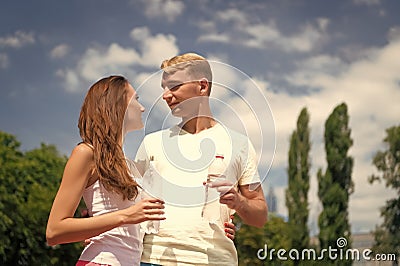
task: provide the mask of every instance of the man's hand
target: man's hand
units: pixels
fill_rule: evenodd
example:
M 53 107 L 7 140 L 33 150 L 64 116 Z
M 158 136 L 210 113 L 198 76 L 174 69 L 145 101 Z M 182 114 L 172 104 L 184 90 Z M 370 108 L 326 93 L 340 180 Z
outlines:
M 262 189 L 260 184 L 255 187 L 251 189 L 249 185 L 245 185 L 239 186 L 239 191 L 236 190 L 234 184 L 228 180 L 224 179 L 215 181 L 207 185 L 211 188 L 216 188 L 220 194 L 220 198 L 219 202 L 227 205 L 231 209 L 235 210 L 245 224 L 255 226 L 260 228 L 263 227 L 267 220 L 268 211 L 267 206 Z
M 215 188 L 220 194 L 220 198 L 219 202 L 222 204 L 226 204 L 230 209 L 235 209 L 235 206 L 240 206 L 239 204 L 240 196 L 238 192 L 234 189 L 234 184 L 231 182 L 227 180 L 223 179 L 219 179 L 207 185 L 211 188 Z M 227 237 L 231 239 L 233 241 L 235 237 L 236 229 L 235 225 L 232 223 L 233 215 L 230 216 L 230 221 L 224 223 L 224 229 Z
M 241 205 L 242 197 L 235 188 L 233 183 L 231 181 L 224 179 L 220 179 L 218 180 L 213 182 L 207 185 L 211 188 L 215 188 L 220 194 L 220 198 L 219 202 L 222 204 L 226 204 L 230 209 L 237 210 Z

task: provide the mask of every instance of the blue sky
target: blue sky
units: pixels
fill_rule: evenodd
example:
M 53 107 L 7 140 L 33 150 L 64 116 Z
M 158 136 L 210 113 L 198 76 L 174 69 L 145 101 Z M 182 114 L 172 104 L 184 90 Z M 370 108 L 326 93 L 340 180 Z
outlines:
M 350 198 L 350 218 L 353 232 L 372 230 L 379 221 L 379 207 L 394 194 L 381 184 L 370 186 L 366 178 L 375 171 L 371 163 L 374 152 L 383 148 L 382 143 L 386 128 L 400 124 L 400 17 L 400 2 L 395 0 L 283 1 L 113 1 L 109 0 L 35 1 L 5 0 L 0 11 L 0 130 L 16 135 L 25 150 L 37 147 L 43 142 L 56 145 L 62 153 L 68 155 L 79 139 L 77 124 L 79 110 L 88 87 L 100 77 L 115 73 L 125 74 L 136 88 L 157 70 L 161 61 L 178 53 L 195 51 L 213 60 L 231 65 L 247 74 L 267 98 L 275 120 L 276 151 L 272 167 L 264 183 L 265 188 L 273 186 L 278 197 L 278 211 L 285 216 L 287 211 L 284 202 L 284 193 L 287 183 L 286 171 L 289 136 L 295 128 L 296 120 L 302 107 L 306 106 L 311 116 L 312 149 L 311 154 L 312 164 L 310 197 L 310 223 L 315 233 L 318 213 L 321 209 L 317 196 L 316 171 L 326 165 L 322 139 L 324 122 L 336 105 L 347 102 L 354 144 L 350 152 L 355 161 L 353 172 L 355 191 Z M 234 80 L 229 69 L 221 69 L 218 74 L 224 81 L 247 89 L 246 82 Z M 157 89 L 139 91 L 143 104 L 148 106 L 161 91 Z M 132 137 L 131 150 L 135 150 L 144 133 L 140 132 Z M 271 144 L 258 149 L 260 154 L 271 154 Z M 270 164 L 262 160 L 260 166 L 261 172 L 266 172 Z M 263 117 L 264 110 L 255 108 L 258 118 Z M 231 98 L 228 103 L 234 109 L 236 103 Z M 217 110 L 215 114 L 223 117 L 224 113 Z M 270 111 L 265 108 L 265 117 Z M 250 125 L 249 130 L 258 130 Z M 269 130 L 263 127 L 261 133 Z

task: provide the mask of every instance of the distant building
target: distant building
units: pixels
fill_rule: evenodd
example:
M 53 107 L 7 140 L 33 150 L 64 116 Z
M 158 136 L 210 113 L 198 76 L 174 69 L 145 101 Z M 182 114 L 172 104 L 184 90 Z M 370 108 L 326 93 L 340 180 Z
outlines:
M 266 197 L 266 199 L 268 207 L 268 212 L 271 213 L 276 213 L 277 211 L 277 198 L 275 194 L 272 186 L 270 186 L 268 193 Z

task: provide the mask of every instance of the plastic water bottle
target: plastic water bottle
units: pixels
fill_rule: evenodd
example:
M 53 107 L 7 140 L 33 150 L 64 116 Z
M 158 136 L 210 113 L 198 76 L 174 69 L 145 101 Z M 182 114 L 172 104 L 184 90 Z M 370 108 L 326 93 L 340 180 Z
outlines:
M 144 191 L 143 190 L 142 198 L 146 198 L 151 197 L 162 199 L 162 183 L 163 179 L 161 175 L 159 175 L 155 167 L 154 157 L 150 156 L 149 168 L 144 174 L 142 183 Z M 159 232 L 160 221 L 149 220 L 142 223 L 141 226 L 142 230 L 147 234 L 155 234 Z
M 219 202 L 220 193 L 218 192 L 216 188 L 212 188 L 207 185 L 221 179 L 225 179 L 224 173 L 226 169 L 226 165 L 224 161 L 224 156 L 219 154 L 215 156 L 213 161 L 210 165 L 208 169 L 207 182 L 205 189 L 205 201 L 202 212 L 202 217 L 211 223 L 216 223 L 221 217 L 221 205 Z

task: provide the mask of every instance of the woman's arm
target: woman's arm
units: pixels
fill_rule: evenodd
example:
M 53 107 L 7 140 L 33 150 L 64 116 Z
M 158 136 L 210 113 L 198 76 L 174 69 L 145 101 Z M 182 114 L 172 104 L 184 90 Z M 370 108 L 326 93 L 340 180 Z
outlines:
M 150 199 L 144 200 L 126 209 L 117 211 L 94 217 L 86 218 L 74 218 L 74 214 L 82 197 L 84 191 L 92 174 L 93 164 L 93 152 L 87 145 L 78 145 L 73 151 L 66 165 L 61 183 L 53 204 L 49 217 L 46 232 L 47 241 L 49 245 L 81 241 L 88 238 L 95 236 L 123 224 L 139 223 L 148 219 L 160 220 L 164 219 L 163 214 L 163 202 L 156 199 Z

